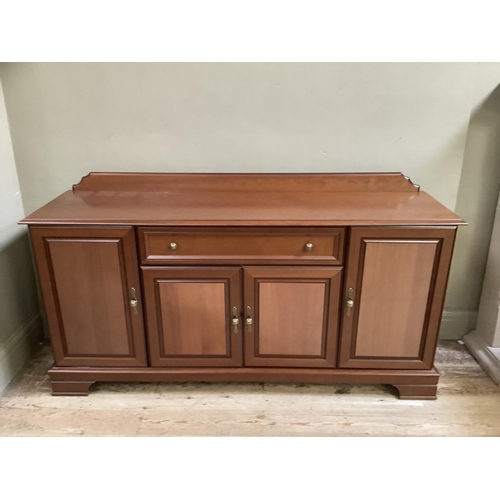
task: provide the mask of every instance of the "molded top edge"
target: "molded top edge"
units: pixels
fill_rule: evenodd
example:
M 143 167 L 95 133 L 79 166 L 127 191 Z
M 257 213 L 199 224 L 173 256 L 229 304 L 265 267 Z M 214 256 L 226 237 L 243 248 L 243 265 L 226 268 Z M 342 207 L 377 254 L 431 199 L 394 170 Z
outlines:
M 280 191 L 302 192 L 306 191 L 313 192 L 419 192 L 420 186 L 412 182 L 409 177 L 400 172 L 304 173 L 204 173 L 128 172 L 90 172 L 71 188 L 74 192 L 89 191 L 123 191 L 138 192 L 157 191 L 263 191 L 267 192 Z

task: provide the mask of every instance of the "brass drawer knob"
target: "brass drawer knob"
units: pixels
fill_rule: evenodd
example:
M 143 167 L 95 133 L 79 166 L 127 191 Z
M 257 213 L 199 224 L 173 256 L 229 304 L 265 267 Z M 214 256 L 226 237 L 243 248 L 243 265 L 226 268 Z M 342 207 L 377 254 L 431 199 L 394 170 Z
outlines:
M 172 250 L 176 250 L 178 246 L 177 245 L 175 242 L 171 242 L 170 245 L 170 249 Z
M 305 250 L 310 251 L 313 249 L 313 244 L 311 243 L 306 243 L 305 248 Z

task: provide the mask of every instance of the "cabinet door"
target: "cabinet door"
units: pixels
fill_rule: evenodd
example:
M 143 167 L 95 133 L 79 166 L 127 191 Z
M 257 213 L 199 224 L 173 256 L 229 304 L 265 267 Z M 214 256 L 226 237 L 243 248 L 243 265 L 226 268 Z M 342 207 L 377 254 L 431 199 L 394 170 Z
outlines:
M 36 227 L 30 229 L 56 364 L 60 366 L 147 366 L 140 292 L 140 284 L 133 227 L 111 228 L 58 228 Z M 134 296 L 132 288 L 139 302 L 132 308 L 131 301 Z
M 300 367 L 334 367 L 336 355 L 339 303 L 342 267 L 249 267 L 244 269 L 245 365 L 251 366 Z
M 343 307 L 340 358 L 340 367 L 359 368 L 403 368 L 428 369 L 432 367 L 444 300 L 456 228 L 351 228 Z
M 241 366 L 242 359 L 240 277 L 241 267 L 142 267 L 143 275 L 150 356 L 152 366 L 210 366 L 214 367 L 229 366 Z M 233 324 L 233 319 L 237 320 L 239 324 Z

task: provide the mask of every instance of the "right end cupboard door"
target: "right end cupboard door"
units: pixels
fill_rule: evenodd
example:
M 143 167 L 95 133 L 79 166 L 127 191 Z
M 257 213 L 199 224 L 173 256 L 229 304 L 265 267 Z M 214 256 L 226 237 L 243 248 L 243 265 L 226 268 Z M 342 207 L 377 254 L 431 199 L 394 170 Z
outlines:
M 439 330 L 455 235 L 455 228 L 372 228 L 361 227 L 351 229 L 347 270 L 344 291 L 344 304 L 342 310 L 342 324 L 339 366 L 343 368 L 418 369 L 431 369 L 434 361 L 434 351 Z

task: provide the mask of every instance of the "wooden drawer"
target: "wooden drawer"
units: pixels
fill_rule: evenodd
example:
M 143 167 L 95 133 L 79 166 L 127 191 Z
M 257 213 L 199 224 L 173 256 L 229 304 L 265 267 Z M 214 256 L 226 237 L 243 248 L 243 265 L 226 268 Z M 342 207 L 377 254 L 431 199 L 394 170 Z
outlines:
M 141 260 L 143 264 L 187 263 L 197 263 L 201 264 L 219 262 L 259 263 L 277 261 L 291 263 L 313 262 L 319 264 L 342 264 L 344 249 L 344 228 L 239 228 L 230 229 L 212 228 L 176 228 L 140 227 L 138 232 Z

